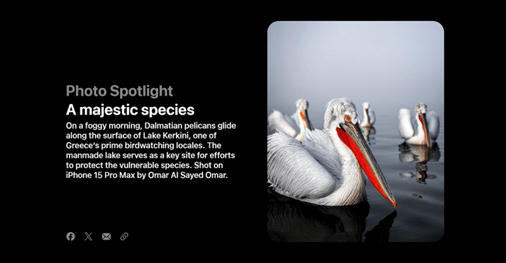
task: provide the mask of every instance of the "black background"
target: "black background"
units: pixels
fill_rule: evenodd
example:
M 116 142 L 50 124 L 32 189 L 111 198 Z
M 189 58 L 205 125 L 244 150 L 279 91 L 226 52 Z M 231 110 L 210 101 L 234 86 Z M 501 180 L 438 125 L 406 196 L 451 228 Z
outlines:
M 63 114 L 60 122 L 62 147 L 64 139 L 64 123 L 107 122 L 125 122 L 194 123 L 210 123 L 233 122 L 238 127 L 234 130 L 219 131 L 217 140 L 224 148 L 219 151 L 235 153 L 236 158 L 232 160 L 214 161 L 224 163 L 224 170 L 229 178 L 225 180 L 122 180 L 117 179 L 87 180 L 64 179 L 63 172 L 59 182 L 63 185 L 61 195 L 69 203 L 63 214 L 62 231 L 76 233 L 78 241 L 85 239 L 84 232 L 93 232 L 94 241 L 101 242 L 101 233 L 112 233 L 112 242 L 119 242 L 119 236 L 125 232 L 129 233 L 128 242 L 199 242 L 203 241 L 224 242 L 263 237 L 257 234 L 263 232 L 264 213 L 260 213 L 265 184 L 265 144 L 266 74 L 258 56 L 259 51 L 251 48 L 258 47 L 266 55 L 266 38 L 254 38 L 247 26 L 242 31 L 236 31 L 228 27 L 210 22 L 189 26 L 185 24 L 162 24 L 156 35 L 107 32 L 102 35 L 92 35 L 90 40 L 77 46 L 64 61 L 67 66 L 64 76 L 56 82 L 64 98 L 61 102 L 61 113 L 65 112 L 70 104 L 76 106 L 119 106 L 128 104 L 140 108 L 137 116 L 67 116 Z M 111 96 L 109 88 L 113 84 L 123 87 L 135 87 L 148 84 L 152 87 L 171 86 L 173 97 L 161 97 L 154 99 L 147 97 L 130 97 L 121 99 Z M 195 114 L 191 116 L 158 116 L 149 118 L 140 114 L 141 107 L 146 106 L 193 106 Z M 104 87 L 109 93 L 104 97 L 80 97 L 63 95 L 66 85 L 78 85 L 82 87 Z M 127 150 L 113 150 L 117 152 L 147 152 Z M 140 38 L 145 40 L 142 45 L 137 45 Z M 191 134 L 201 130 L 190 130 Z
M 225 167 L 230 176 L 228 180 L 186 181 L 88 181 L 66 180 L 63 174 L 63 151 L 55 156 L 40 156 L 48 166 L 41 175 L 50 180 L 54 190 L 50 193 L 56 211 L 49 215 L 54 226 L 47 233 L 64 246 L 99 246 L 105 242 L 68 242 L 64 236 L 71 230 L 84 240 L 84 232 L 93 232 L 94 241 L 99 241 L 99 233 L 111 232 L 114 240 L 124 232 L 129 232 L 128 242 L 114 241 L 106 245 L 128 246 L 132 244 L 191 244 L 222 252 L 225 248 L 253 249 L 263 256 L 264 251 L 303 251 L 307 249 L 330 253 L 349 251 L 384 250 L 386 254 L 414 252 L 417 258 L 436 258 L 442 255 L 462 256 L 461 247 L 490 243 L 496 245 L 483 253 L 504 251 L 505 233 L 504 163 L 505 33 L 504 6 L 447 6 L 424 3 L 403 7 L 395 6 L 396 12 L 385 6 L 367 7 L 392 15 L 383 17 L 377 15 L 353 17 L 342 8 L 328 10 L 324 7 L 316 8 L 314 15 L 273 15 L 264 17 L 235 15 L 187 19 L 155 19 L 153 15 L 147 23 L 126 15 L 111 21 L 91 24 L 78 19 L 65 19 L 74 26 L 71 30 L 57 30 L 48 55 L 54 67 L 44 69 L 50 88 L 58 91 L 53 100 L 45 102 L 58 107 L 54 119 L 50 120 L 54 141 L 53 147 L 64 150 L 64 124 L 68 121 L 83 122 L 85 118 L 64 116 L 69 103 L 80 105 L 110 105 L 128 103 L 115 98 L 74 98 L 63 95 L 66 85 L 76 84 L 83 87 L 116 85 L 130 87 L 147 84 L 172 86 L 174 97 L 166 99 L 168 103 L 195 107 L 195 116 L 169 117 L 173 122 L 235 122 L 238 128 L 220 140 L 237 158 Z M 441 23 L 445 31 L 445 112 L 446 116 L 445 209 L 445 234 L 439 243 L 406 243 L 371 246 L 356 244 L 265 244 L 265 178 L 267 78 L 267 31 L 269 24 L 278 20 L 433 20 Z M 128 100 L 129 105 L 163 105 L 161 97 L 157 100 L 137 98 Z M 145 117 L 137 116 L 127 120 L 145 122 Z M 107 120 L 116 122 L 116 117 L 109 116 Z M 487 104 L 479 105 L 485 99 Z

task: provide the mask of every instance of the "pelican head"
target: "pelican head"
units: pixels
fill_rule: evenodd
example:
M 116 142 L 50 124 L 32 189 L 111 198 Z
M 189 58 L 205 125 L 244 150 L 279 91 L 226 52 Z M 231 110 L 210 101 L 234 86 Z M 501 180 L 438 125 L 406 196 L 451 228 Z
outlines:
M 307 110 L 309 106 L 309 103 L 304 99 L 298 99 L 296 102 L 296 106 L 302 119 L 305 124 L 306 128 L 310 128 L 311 127 L 310 122 L 307 116 Z
M 426 115 L 427 111 L 427 106 L 423 103 L 419 103 L 415 108 L 415 110 L 416 116 L 422 126 L 427 146 L 431 148 L 432 144 L 429 131 L 428 128 Z
M 324 125 L 325 129 L 337 146 L 347 148 L 350 155 L 354 156 L 362 168 L 364 172 L 375 188 L 389 201 L 396 207 L 397 204 L 383 174 L 362 134 L 359 124 L 358 117 L 355 106 L 352 101 L 347 98 L 333 99 L 328 103 L 324 119 Z M 345 146 L 335 142 L 340 140 Z
M 423 103 L 419 103 L 415 108 L 415 112 L 418 114 L 426 114 L 427 112 L 427 106 Z
M 341 98 L 337 99 L 332 99 L 327 105 L 326 112 L 324 118 L 324 127 L 327 131 L 331 130 L 335 127 L 340 127 L 341 124 L 346 123 L 345 116 L 348 116 L 350 122 L 354 124 L 358 124 L 358 115 L 355 106 L 352 101 L 347 98 Z
M 362 105 L 364 109 L 367 109 L 365 110 L 369 109 L 369 103 L 368 102 L 364 102 Z
M 302 111 L 308 110 L 307 109 L 309 105 L 310 104 L 306 101 L 308 100 L 302 99 L 298 99 L 296 102 L 296 108 Z

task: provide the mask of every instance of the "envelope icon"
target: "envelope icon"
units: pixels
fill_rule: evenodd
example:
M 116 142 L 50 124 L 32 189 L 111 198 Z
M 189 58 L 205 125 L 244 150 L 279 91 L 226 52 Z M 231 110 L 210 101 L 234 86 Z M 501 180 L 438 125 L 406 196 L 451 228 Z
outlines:
M 111 234 L 109 233 L 103 233 L 102 235 L 102 239 L 105 240 L 110 240 L 111 238 Z

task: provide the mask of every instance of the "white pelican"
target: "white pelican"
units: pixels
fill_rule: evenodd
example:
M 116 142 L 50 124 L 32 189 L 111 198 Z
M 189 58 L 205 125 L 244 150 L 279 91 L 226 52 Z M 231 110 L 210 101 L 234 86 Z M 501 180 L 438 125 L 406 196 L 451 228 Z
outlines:
M 371 107 L 370 106 L 368 102 L 365 102 L 361 105 L 363 106 L 364 114 L 364 118 L 362 122 L 360 123 L 360 127 L 372 127 L 375 122 L 375 115 L 373 110 L 369 108 Z
M 439 116 L 433 110 L 428 114 L 428 119 L 426 115 L 427 110 L 427 106 L 423 103 L 419 103 L 415 108 L 416 117 L 415 121 L 417 124 L 417 128 L 416 135 L 411 122 L 410 111 L 404 108 L 400 110 L 398 118 L 399 118 L 399 127 L 398 125 L 399 132 L 402 138 L 406 140 L 406 143 L 417 145 L 427 145 L 428 147 L 432 147 L 432 141 L 435 141 L 437 139 L 439 132 Z
M 309 120 L 307 113 L 307 108 L 309 107 L 309 103 L 304 99 L 300 99 L 296 101 L 297 110 L 291 117 L 291 118 L 287 115 L 275 110 L 269 115 L 268 120 L 269 126 L 275 131 L 279 132 L 283 132 L 287 134 L 301 142 L 305 134 L 306 128 L 313 129 L 311 122 Z
M 365 181 L 361 172 L 361 167 L 375 188 L 396 207 L 397 204 L 382 173 L 363 136 L 358 125 L 358 116 L 354 105 L 347 97 L 330 101 L 327 105 L 324 121 L 325 131 L 319 130 L 308 130 L 301 144 L 293 138 L 283 133 L 275 133 L 268 136 L 267 163 L 268 171 L 267 175 L 268 181 L 277 193 L 302 201 L 320 205 L 337 206 L 354 205 L 366 200 Z

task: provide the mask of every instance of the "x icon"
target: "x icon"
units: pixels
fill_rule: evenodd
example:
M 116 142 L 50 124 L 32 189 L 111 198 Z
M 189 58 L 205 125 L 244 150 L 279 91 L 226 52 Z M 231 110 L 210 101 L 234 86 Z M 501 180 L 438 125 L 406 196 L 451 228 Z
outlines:
M 89 233 L 85 232 L 86 236 L 87 236 L 85 240 L 85 241 L 89 239 L 91 241 L 92 241 L 91 234 L 93 233 L 87 234 Z

